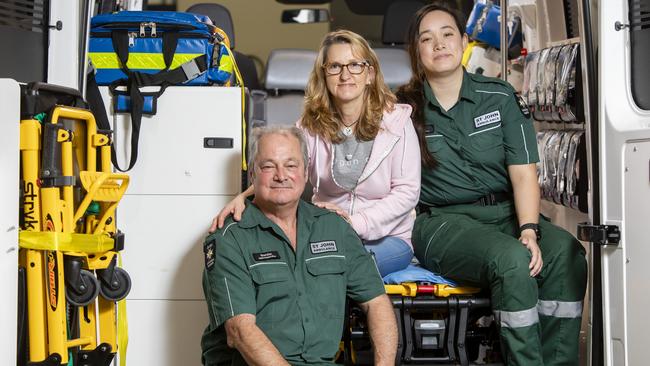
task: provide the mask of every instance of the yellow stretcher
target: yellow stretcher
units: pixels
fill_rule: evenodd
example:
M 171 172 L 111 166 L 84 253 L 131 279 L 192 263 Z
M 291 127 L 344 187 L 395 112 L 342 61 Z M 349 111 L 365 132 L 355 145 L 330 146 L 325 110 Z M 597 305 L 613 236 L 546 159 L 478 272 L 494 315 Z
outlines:
M 20 137 L 22 192 L 19 268 L 25 283 L 24 316 L 27 325 L 19 339 L 26 339 L 25 345 L 19 348 L 18 361 L 28 365 L 69 365 L 108 366 L 112 360 L 117 348 L 118 302 L 126 297 L 132 285 L 127 272 L 118 266 L 118 253 L 124 246 L 123 234 L 116 229 L 115 210 L 129 183 L 128 175 L 111 173 L 110 131 L 98 131 L 94 116 L 87 109 L 55 104 L 44 114 L 23 116 L 20 125 Z M 36 83 L 27 86 L 24 94 L 33 99 L 41 95 L 53 98 L 81 100 L 77 90 Z

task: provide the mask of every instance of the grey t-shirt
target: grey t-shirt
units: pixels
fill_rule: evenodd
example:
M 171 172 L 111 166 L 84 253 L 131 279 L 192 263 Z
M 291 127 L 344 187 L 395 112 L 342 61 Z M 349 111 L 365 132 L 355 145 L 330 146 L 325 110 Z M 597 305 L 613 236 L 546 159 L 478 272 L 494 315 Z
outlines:
M 374 140 L 368 141 L 358 141 L 354 135 L 346 136 L 344 141 L 338 144 L 334 144 L 333 178 L 336 183 L 343 188 L 351 191 L 355 188 L 362 173 L 367 163 L 373 146 Z

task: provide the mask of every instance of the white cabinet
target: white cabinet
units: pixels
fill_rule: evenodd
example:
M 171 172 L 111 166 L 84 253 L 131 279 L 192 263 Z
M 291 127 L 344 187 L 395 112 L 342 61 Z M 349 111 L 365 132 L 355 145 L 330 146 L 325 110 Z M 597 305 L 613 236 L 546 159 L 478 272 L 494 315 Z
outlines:
M 156 115 L 142 118 L 137 164 L 130 172 L 130 185 L 118 207 L 117 225 L 125 234 L 125 248 L 123 252 L 123 265 L 132 278 L 132 288 L 127 300 L 129 331 L 128 365 L 200 365 L 200 337 L 209 320 L 201 286 L 203 263 L 202 245 L 212 219 L 219 209 L 241 191 L 242 142 L 240 89 L 220 87 L 169 87 L 158 100 Z M 118 158 L 122 167 L 127 165 L 130 148 L 130 117 L 121 113 L 115 117 L 108 113 L 114 127 Z M 220 142 L 232 143 L 230 148 L 204 148 L 204 138 L 218 138 Z M 107 109 L 112 109 L 106 88 L 101 89 Z

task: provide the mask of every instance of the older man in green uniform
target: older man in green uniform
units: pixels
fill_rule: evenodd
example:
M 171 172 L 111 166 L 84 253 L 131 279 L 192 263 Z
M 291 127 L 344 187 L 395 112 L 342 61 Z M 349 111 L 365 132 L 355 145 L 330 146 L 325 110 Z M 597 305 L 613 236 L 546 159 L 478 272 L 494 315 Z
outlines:
M 534 128 L 526 105 L 507 82 L 464 72 L 458 101 L 449 108 L 442 108 L 428 82 L 424 84 L 425 103 L 424 108 L 425 130 L 427 147 L 437 161 L 435 168 L 422 169 L 422 184 L 420 200 L 420 213 L 415 224 L 413 239 L 416 255 L 427 268 L 462 283 L 490 288 L 495 317 L 499 323 L 506 365 L 536 365 L 549 364 L 576 365 L 578 361 L 578 343 L 586 281 L 585 251 L 576 239 L 538 214 L 539 192 L 535 179 L 534 164 L 539 161 Z M 527 183 L 519 183 L 523 176 Z
M 210 235 L 204 243 L 205 267 L 203 284 L 211 322 L 202 337 L 203 365 L 316 365 L 333 363 L 343 329 L 346 295 L 358 302 L 367 314 L 376 364 L 389 365 L 394 364 L 397 341 L 397 328 L 392 308 L 373 260 L 365 250 L 352 228 L 340 216 L 299 200 L 306 182 L 306 146 L 300 130 L 292 127 L 256 130 L 251 145 L 251 162 L 249 166 L 255 189 L 255 197 L 247 206 L 239 223 L 229 220 L 223 228 Z

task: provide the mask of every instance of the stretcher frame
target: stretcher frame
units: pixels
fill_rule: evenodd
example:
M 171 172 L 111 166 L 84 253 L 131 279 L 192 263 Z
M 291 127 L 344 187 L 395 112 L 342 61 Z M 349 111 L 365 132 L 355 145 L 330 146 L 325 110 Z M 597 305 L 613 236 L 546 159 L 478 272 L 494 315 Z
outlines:
M 20 140 L 22 184 L 22 206 L 21 229 L 19 233 L 19 269 L 24 306 L 19 313 L 19 321 L 26 322 L 28 327 L 19 327 L 19 339 L 26 340 L 27 346 L 19 347 L 19 365 L 69 365 L 70 355 L 75 354 L 72 365 L 108 366 L 114 357 L 118 339 L 117 318 L 117 302 L 127 296 L 130 286 L 130 279 L 127 273 L 117 266 L 118 253 L 124 246 L 124 235 L 116 229 L 115 210 L 129 183 L 128 175 L 111 173 L 110 131 L 98 131 L 94 116 L 86 109 L 56 104 L 50 111 L 46 121 L 44 116 L 26 116 L 20 123 Z M 39 89 L 56 94 L 69 94 L 79 97 L 75 90 L 43 84 L 29 85 L 26 93 L 38 94 Z M 82 123 L 75 129 L 68 129 L 61 123 L 65 119 Z M 72 304 L 71 297 L 84 302 Z M 79 174 L 74 174 L 76 161 Z M 75 189 L 79 197 L 75 200 Z M 93 209 L 88 211 L 94 201 Z
M 479 289 L 471 287 L 455 287 L 441 284 L 427 285 L 418 285 L 414 283 L 404 283 L 399 285 L 385 285 L 387 292 L 392 303 L 398 326 L 398 345 L 395 364 L 434 364 L 447 365 L 452 364 L 469 365 L 468 349 L 466 343 L 466 334 L 469 326 L 470 314 L 479 311 L 490 314 L 490 300 Z M 431 311 L 431 314 L 446 314 L 445 320 L 446 324 L 443 347 L 445 355 L 440 356 L 423 355 L 422 351 L 417 347 L 413 329 L 415 319 L 413 315 Z M 349 302 L 347 310 L 342 346 L 344 365 L 365 364 L 357 358 L 354 346 L 354 341 L 369 340 L 368 330 L 363 323 L 364 316 L 357 306 Z

